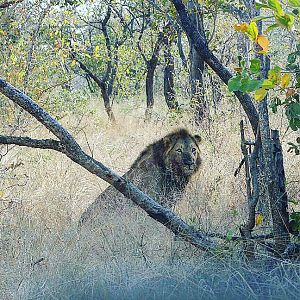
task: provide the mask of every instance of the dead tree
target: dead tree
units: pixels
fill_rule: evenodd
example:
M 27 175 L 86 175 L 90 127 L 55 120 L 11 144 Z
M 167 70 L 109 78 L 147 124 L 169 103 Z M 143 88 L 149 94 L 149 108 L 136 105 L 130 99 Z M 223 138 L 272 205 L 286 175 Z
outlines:
M 240 228 L 241 235 L 244 239 L 244 251 L 245 255 L 249 258 L 254 258 L 255 246 L 252 240 L 252 231 L 255 226 L 255 221 L 256 207 L 258 202 L 259 196 L 258 170 L 257 162 L 258 158 L 259 149 L 258 145 L 253 142 L 245 140 L 244 124 L 242 120 L 240 123 L 241 141 L 241 150 L 243 155 L 243 159 L 241 164 L 244 164 L 245 168 L 246 184 L 247 200 L 248 208 L 248 218 L 245 225 Z M 254 145 L 254 152 L 251 151 L 251 149 Z
M 43 125 L 57 138 L 55 139 L 34 139 L 29 137 L 9 136 L 0 135 L 0 144 L 11 144 L 35 148 L 55 150 L 64 154 L 72 160 L 93 174 L 104 180 L 112 185 L 126 197 L 130 199 L 141 208 L 152 218 L 162 224 L 169 229 L 176 235 L 200 249 L 207 251 L 213 251 L 216 247 L 215 243 L 206 235 L 200 231 L 196 231 L 182 220 L 173 212 L 169 209 L 162 206 L 141 191 L 130 182 L 122 177 L 118 175 L 101 163 L 85 153 L 69 132 L 51 116 L 30 98 L 4 80 L 0 78 L 0 92 L 26 111 L 39 121 Z

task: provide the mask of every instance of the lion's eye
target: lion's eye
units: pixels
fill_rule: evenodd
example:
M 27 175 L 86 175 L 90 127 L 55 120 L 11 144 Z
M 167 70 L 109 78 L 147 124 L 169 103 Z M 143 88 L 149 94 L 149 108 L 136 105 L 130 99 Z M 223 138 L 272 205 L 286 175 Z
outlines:
M 179 148 L 175 150 L 179 153 L 182 153 L 182 149 Z

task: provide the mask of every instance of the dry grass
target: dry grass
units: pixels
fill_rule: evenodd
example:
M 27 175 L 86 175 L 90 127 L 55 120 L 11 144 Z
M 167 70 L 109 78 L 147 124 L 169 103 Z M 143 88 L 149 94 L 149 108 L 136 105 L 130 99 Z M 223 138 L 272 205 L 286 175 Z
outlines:
M 279 264 L 262 259 L 261 264 L 247 267 L 242 263 L 237 248 L 233 246 L 228 253 L 224 250 L 218 258 L 209 256 L 180 241 L 173 241 L 172 235 L 162 226 L 153 221 L 137 208 L 130 208 L 121 215 L 107 215 L 97 232 L 77 234 L 77 221 L 83 211 L 107 185 L 100 180 L 58 153 L 54 152 L 14 147 L 1 161 L 0 169 L 1 173 L 0 191 L 5 193 L 0 200 L 0 299 L 199 299 L 240 298 L 257 299 L 261 298 L 288 299 L 297 298 L 300 285 L 299 266 L 290 264 Z M 233 174 L 241 158 L 239 147 L 239 129 L 238 124 L 241 114 L 239 108 L 225 106 L 198 130 L 203 137 L 202 150 L 203 166 L 191 184 L 185 198 L 175 209 L 186 220 L 204 230 L 226 233 L 230 230 L 236 232 L 245 213 L 245 191 L 243 175 L 234 178 Z M 94 157 L 121 174 L 126 171 L 142 149 L 149 143 L 179 126 L 184 126 L 195 132 L 184 115 L 179 121 L 166 116 L 163 110 L 155 114 L 153 122 L 145 124 L 143 120 L 143 109 L 125 104 L 118 106 L 117 117 L 118 123 L 114 128 L 107 123 L 104 112 L 88 113 L 80 117 L 71 115 L 61 121 L 75 136 L 84 149 Z M 285 152 L 285 159 L 288 191 L 292 198 L 299 198 L 300 158 Z M 45 137 L 49 134 L 42 128 L 31 126 L 28 136 Z M 273 123 L 280 126 L 280 118 Z M 90 105 L 95 110 L 95 103 Z

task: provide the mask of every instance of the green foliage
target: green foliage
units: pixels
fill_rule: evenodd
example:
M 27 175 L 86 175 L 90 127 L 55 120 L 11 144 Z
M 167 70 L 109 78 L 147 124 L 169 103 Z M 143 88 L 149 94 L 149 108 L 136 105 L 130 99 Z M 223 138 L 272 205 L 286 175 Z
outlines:
M 296 235 L 298 235 L 300 231 L 300 212 L 293 212 L 289 214 L 290 221 L 289 224 L 289 228 L 290 232 Z
M 228 88 L 230 92 L 235 91 L 240 91 L 244 93 L 249 93 L 253 92 L 257 90 L 262 86 L 263 82 L 263 80 L 258 79 L 260 75 L 259 73 L 260 71 L 260 61 L 257 59 L 253 59 L 250 61 L 250 65 L 249 67 L 245 65 L 245 61 L 241 61 L 240 64 L 242 67 L 238 69 L 238 74 L 230 79 L 228 83 Z
M 299 155 L 300 153 L 300 137 L 297 138 L 295 143 L 291 142 L 288 142 L 288 145 L 291 147 L 288 150 L 288 152 L 293 152 L 297 155 Z
M 240 65 L 237 69 L 237 75 L 230 79 L 228 83 L 228 91 L 255 92 L 254 96 L 255 100 L 262 101 L 271 89 L 275 95 L 270 102 L 270 107 L 275 114 L 278 110 L 278 107 L 281 106 L 285 109 L 285 113 L 291 129 L 297 131 L 300 127 L 300 110 L 299 95 L 297 90 L 300 86 L 300 68 L 299 64 L 300 48 L 300 44 L 297 44 L 296 48 L 293 52 L 287 53 L 287 65 L 283 68 L 276 66 L 269 71 L 267 78 L 260 80 L 262 76 L 260 62 L 258 59 L 252 59 L 249 68 L 245 67 L 245 61 L 242 65 L 239 57 Z M 279 26 L 281 26 L 288 30 L 290 30 L 294 24 L 295 19 L 293 15 L 284 11 L 280 0 L 269 0 L 267 1 L 256 1 L 257 8 L 264 8 L 272 11 L 276 23 L 268 27 L 267 31 L 270 31 Z M 256 33 L 256 23 L 253 21 L 249 24 L 244 23 L 235 25 L 235 29 L 248 35 L 250 39 L 261 46 L 265 51 L 268 47 L 267 43 L 267 38 L 260 36 Z M 291 142 L 289 151 L 293 151 L 299 155 L 299 146 Z M 289 1 L 289 5 L 293 7 L 299 7 L 300 1 Z M 254 21 L 270 19 L 270 16 L 258 16 Z M 262 40 L 259 42 L 259 37 Z

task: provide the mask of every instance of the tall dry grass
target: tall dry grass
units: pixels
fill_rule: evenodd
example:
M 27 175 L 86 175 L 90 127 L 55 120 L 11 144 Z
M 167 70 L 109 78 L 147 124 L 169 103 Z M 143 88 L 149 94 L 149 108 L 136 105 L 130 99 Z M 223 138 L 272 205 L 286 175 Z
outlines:
M 59 153 L 51 151 L 14 147 L 1 160 L 0 207 L 0 299 L 218 299 L 222 298 L 239 299 L 245 297 L 249 299 L 296 299 L 300 288 L 299 267 L 296 263 L 279 263 L 263 257 L 253 265 L 247 267 L 242 262 L 239 247 L 229 243 L 221 247 L 218 257 L 210 256 L 181 241 L 174 241 L 172 234 L 161 225 L 152 220 L 138 208 L 127 208 L 122 215 L 105 215 L 102 225 L 94 232 L 78 232 L 77 223 L 81 213 L 108 185 Z M 246 213 L 245 192 L 243 171 L 235 178 L 233 174 L 241 159 L 239 133 L 239 121 L 243 114 L 237 105 L 224 105 L 197 129 L 191 124 L 186 114 L 174 117 L 159 107 L 150 123 L 144 123 L 142 104 L 138 102 L 124 103 L 115 107 L 118 124 L 114 126 L 108 125 L 104 111 L 93 102 L 81 116 L 69 114 L 60 121 L 69 129 L 85 151 L 120 174 L 126 171 L 144 147 L 177 127 L 185 127 L 203 136 L 201 147 L 203 163 L 200 171 L 193 179 L 184 198 L 175 209 L 181 217 L 194 226 L 209 232 L 236 233 Z M 300 158 L 286 152 L 286 140 L 292 139 L 292 135 L 286 135 L 283 141 L 288 193 L 293 200 L 299 197 Z M 25 135 L 47 138 L 50 134 L 38 124 L 32 124 Z M 285 128 L 279 115 L 272 119 L 273 127 Z M 260 231 L 269 230 L 262 225 Z

